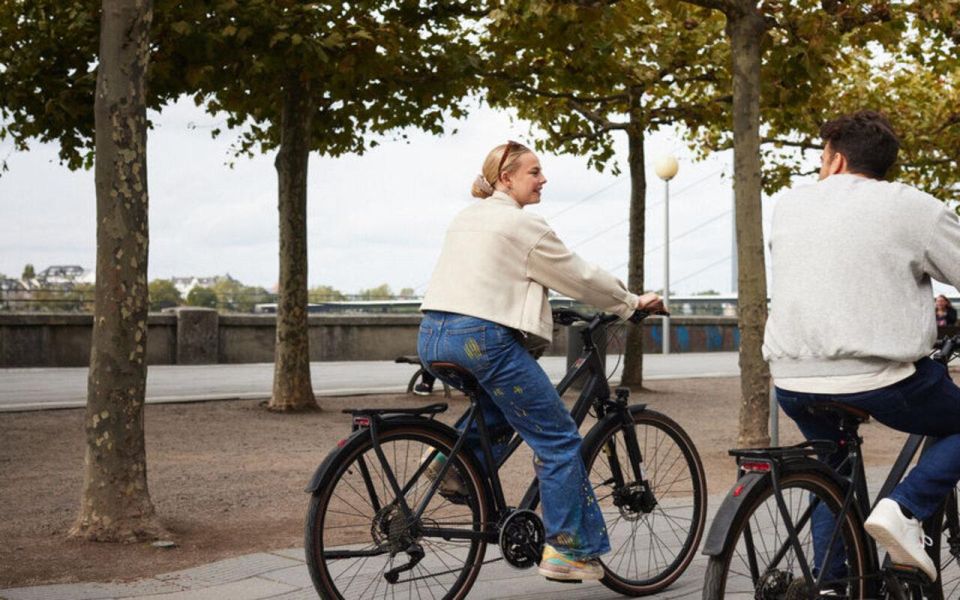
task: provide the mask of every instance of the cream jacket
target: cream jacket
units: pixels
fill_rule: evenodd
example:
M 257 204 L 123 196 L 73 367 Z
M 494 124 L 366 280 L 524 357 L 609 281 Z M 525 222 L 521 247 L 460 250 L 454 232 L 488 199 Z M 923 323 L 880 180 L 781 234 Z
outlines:
M 427 289 L 421 309 L 443 311 L 478 317 L 529 333 L 548 341 L 552 339 L 553 319 L 546 291 L 551 289 L 607 312 L 613 312 L 626 319 L 635 311 L 639 297 L 626 289 L 623 283 L 605 271 L 588 263 L 566 248 L 542 217 L 522 210 L 513 198 L 503 192 L 495 192 L 493 196 L 476 202 L 459 213 L 448 228 L 440 257 Z

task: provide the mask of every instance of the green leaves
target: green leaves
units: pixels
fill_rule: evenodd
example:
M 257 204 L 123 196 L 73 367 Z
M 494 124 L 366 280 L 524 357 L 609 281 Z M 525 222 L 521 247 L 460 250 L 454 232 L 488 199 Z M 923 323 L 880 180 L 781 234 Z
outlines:
M 154 0 L 148 106 L 154 110 L 185 93 L 212 112 L 226 112 L 228 126 L 242 132 L 238 152 L 266 151 L 276 147 L 284 79 L 293 71 L 313 90 L 312 149 L 331 155 L 364 151 L 370 134 L 411 126 L 440 133 L 447 115 L 463 116 L 460 100 L 475 87 L 480 64 L 469 38 L 481 5 L 467 0 L 428 0 L 408 2 L 362 0 L 346 3 L 308 3 L 268 0 L 195 0 Z M 93 98 L 99 34 L 99 2 L 95 0 L 34 0 L 0 3 L 0 135 L 10 135 L 18 149 L 26 149 L 30 139 L 60 140 L 61 158 L 71 169 L 92 165 L 93 137 Z
M 723 34 L 723 18 L 710 11 L 678 3 L 623 0 L 610 6 L 584 6 L 574 3 L 544 2 L 532 3 L 517 0 L 500 3 L 500 9 L 490 13 L 489 34 L 481 39 L 484 57 L 488 62 L 488 99 L 494 106 L 515 107 L 519 115 L 549 134 L 541 149 L 587 155 L 591 167 L 616 169 L 612 148 L 612 136 L 618 131 L 634 130 L 639 134 L 668 123 L 697 123 L 719 117 L 716 98 L 729 80 L 726 70 L 728 51 Z

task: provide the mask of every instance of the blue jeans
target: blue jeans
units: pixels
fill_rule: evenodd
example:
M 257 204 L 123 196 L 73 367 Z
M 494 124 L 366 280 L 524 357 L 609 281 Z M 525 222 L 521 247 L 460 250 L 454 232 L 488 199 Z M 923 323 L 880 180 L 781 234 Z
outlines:
M 517 432 L 534 452 L 534 467 L 539 483 L 543 519 L 547 542 L 562 552 L 578 559 L 592 558 L 608 552 L 610 547 L 604 520 L 580 455 L 582 442 L 577 426 L 546 374 L 518 340 L 516 331 L 483 319 L 445 312 L 425 311 L 421 324 L 418 341 L 418 353 L 425 367 L 436 361 L 452 362 L 470 371 L 477 379 L 482 389 L 479 401 L 482 416 L 491 433 L 495 459 L 499 460 L 513 431 Z M 484 463 L 476 425 L 466 432 L 466 446 Z M 463 429 L 463 418 L 457 428 Z
M 812 394 L 776 389 L 777 399 L 784 412 L 793 419 L 806 439 L 825 439 L 838 441 L 840 437 L 838 423 L 832 417 L 811 414 L 806 408 L 809 404 L 825 401 L 841 402 L 867 411 L 876 421 L 899 431 L 941 438 L 923 452 L 917 464 L 888 496 L 910 511 L 920 520 L 930 517 L 960 479 L 960 389 L 951 381 L 944 366 L 928 358 L 915 362 L 916 372 L 904 380 L 880 389 L 850 394 Z M 826 553 L 826 546 L 834 526 L 834 519 L 826 508 L 813 514 L 815 567 L 819 568 Z M 835 468 L 846 458 L 846 449 L 841 447 L 833 455 L 821 458 Z M 825 577 L 841 576 L 842 561 L 832 561 Z

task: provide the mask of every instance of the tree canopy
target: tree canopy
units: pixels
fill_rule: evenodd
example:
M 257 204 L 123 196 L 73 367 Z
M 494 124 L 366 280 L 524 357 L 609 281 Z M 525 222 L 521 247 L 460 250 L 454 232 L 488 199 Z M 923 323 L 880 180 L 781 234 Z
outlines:
M 685 5 L 666 12 L 659 2 L 624 1 L 615 3 L 539 3 L 533 11 L 527 2 L 506 2 L 489 14 L 492 23 L 483 45 L 490 72 L 484 80 L 489 89 L 488 98 L 493 106 L 516 108 L 517 114 L 548 134 L 535 140 L 538 149 L 585 155 L 591 167 L 619 172 L 620 167 L 614 156 L 614 133 L 635 131 L 641 133 L 663 126 L 722 122 L 729 103 L 728 46 L 722 38 L 723 18 L 709 10 Z

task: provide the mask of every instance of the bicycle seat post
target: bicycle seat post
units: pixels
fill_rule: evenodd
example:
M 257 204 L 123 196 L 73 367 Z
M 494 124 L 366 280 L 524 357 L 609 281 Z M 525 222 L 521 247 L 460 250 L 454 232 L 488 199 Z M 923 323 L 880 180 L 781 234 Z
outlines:
M 496 499 L 500 506 L 505 506 L 505 499 L 498 473 L 498 466 L 494 457 L 490 439 L 489 431 L 480 406 L 480 398 L 483 391 L 475 376 L 468 370 L 457 364 L 449 362 L 431 362 L 430 367 L 442 380 L 449 381 L 452 385 L 466 394 L 470 401 L 471 407 L 462 422 L 463 432 L 468 431 L 472 423 L 476 423 L 482 452 L 485 464 L 486 475 Z M 466 434 L 462 432 L 457 443 L 458 448 L 462 443 Z

